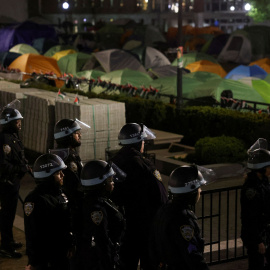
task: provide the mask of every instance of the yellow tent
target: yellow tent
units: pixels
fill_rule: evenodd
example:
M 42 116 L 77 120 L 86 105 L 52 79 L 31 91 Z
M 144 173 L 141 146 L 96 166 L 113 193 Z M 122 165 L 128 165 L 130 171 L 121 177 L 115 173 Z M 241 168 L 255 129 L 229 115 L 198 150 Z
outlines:
M 30 54 L 24 54 L 15 59 L 9 66 L 10 69 L 18 69 L 22 72 L 29 73 L 33 73 L 35 72 L 39 74 L 54 74 L 58 77 L 62 76 L 61 75 L 61 72 L 57 64 L 56 60 L 50 57 L 46 57 L 42 55 Z M 61 81 L 56 79 L 55 82 L 57 87 L 61 87 L 64 85 L 64 81 Z M 30 75 L 25 74 L 23 77 L 23 80 L 30 78 Z
M 256 65 L 260 66 L 263 69 L 268 73 L 270 73 L 270 59 L 268 58 L 263 58 L 258 60 L 257 60 L 250 63 L 249 66 Z
M 66 54 L 71 54 L 76 53 L 78 52 L 72 49 L 67 49 L 69 50 L 63 50 L 55 53 L 52 57 L 53 58 L 57 60 L 57 61 L 64 56 L 68 55 Z
M 222 78 L 226 76 L 226 72 L 220 65 L 207 60 L 201 60 L 188 64 L 185 68 L 189 70 L 190 70 L 190 72 L 204 71 L 208 72 L 215 73 L 221 76 Z

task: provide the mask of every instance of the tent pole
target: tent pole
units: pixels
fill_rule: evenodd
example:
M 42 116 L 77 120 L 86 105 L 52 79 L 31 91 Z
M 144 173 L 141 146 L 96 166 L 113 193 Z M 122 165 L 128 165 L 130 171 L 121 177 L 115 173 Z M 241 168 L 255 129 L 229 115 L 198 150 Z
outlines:
M 183 54 L 182 39 L 182 0 L 179 0 L 178 19 L 178 29 L 177 42 L 178 46 L 177 51 L 177 91 L 176 108 L 179 109 L 181 108 L 183 100 L 182 99 L 182 72 L 183 62 L 182 58 Z

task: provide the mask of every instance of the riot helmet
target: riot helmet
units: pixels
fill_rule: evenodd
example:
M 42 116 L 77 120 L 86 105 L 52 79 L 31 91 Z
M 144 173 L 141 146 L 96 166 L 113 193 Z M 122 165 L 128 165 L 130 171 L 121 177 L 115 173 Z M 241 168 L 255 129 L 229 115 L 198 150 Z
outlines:
M 67 167 L 63 161 L 59 156 L 52 154 L 44 154 L 39 157 L 36 160 L 33 167 L 33 172 L 35 180 L 37 184 L 44 182 L 47 182 L 49 178 L 59 171 L 67 168 Z
M 23 119 L 23 118 L 20 112 L 16 109 L 7 107 L 7 108 L 4 109 L 1 114 L 0 119 L 0 124 L 3 125 L 10 123 L 11 121 L 16 120 Z
M 247 168 L 254 170 L 259 170 L 265 167 L 270 166 L 270 151 L 260 148 L 262 149 L 257 149 L 248 153 L 249 155 L 248 154 Z
M 247 153 L 249 154 L 255 150 L 260 149 L 266 149 L 267 151 L 268 147 L 268 143 L 267 140 L 263 138 L 259 138 L 248 150 Z
M 214 181 L 215 179 L 215 174 L 212 169 L 207 169 L 207 168 L 195 165 L 186 165 L 179 167 L 172 171 L 168 184 L 168 188 L 171 193 L 174 194 L 184 194 L 193 193 L 197 191 L 200 187 Z
M 121 129 L 118 136 L 119 144 L 124 146 L 125 145 L 129 145 L 136 144 L 142 141 L 148 140 L 152 140 L 156 138 L 156 137 L 153 132 L 144 125 L 143 124 L 131 123 L 126 123 Z
M 101 160 L 91 160 L 85 164 L 82 170 L 80 178 L 81 178 L 82 189 L 85 191 L 89 191 L 93 190 L 102 189 L 105 183 L 105 180 L 110 177 L 115 175 L 115 173 L 111 165 L 105 161 Z

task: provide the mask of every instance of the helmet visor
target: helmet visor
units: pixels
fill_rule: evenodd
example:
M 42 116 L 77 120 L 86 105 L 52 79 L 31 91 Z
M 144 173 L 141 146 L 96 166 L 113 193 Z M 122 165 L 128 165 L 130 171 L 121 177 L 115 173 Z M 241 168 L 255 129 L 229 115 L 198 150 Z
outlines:
M 203 180 L 201 180 L 201 185 L 208 185 L 216 181 L 217 177 L 215 172 L 211 169 L 205 167 L 199 166 L 197 164 L 197 167 L 198 171 L 202 174 L 203 178 Z
M 142 125 L 142 136 L 143 140 L 152 140 L 156 138 L 156 137 L 153 131 L 152 131 L 144 125 Z
M 91 126 L 79 120 L 80 119 L 75 118 L 75 122 L 80 126 L 80 130 L 83 135 L 88 134 L 90 130 Z
M 247 151 L 248 155 L 249 154 L 255 150 L 260 149 L 266 149 L 267 151 L 268 147 L 268 143 L 267 140 L 263 138 L 259 138 Z
M 114 182 L 124 182 L 126 178 L 126 176 L 127 176 L 125 172 L 120 169 L 117 165 L 112 162 L 111 164 L 110 162 L 110 165 L 115 173 L 114 177 L 112 178 L 114 178 Z
M 58 156 L 64 161 L 66 160 L 69 155 L 69 148 L 63 148 L 59 149 L 49 149 L 49 153 L 52 154 L 54 154 Z

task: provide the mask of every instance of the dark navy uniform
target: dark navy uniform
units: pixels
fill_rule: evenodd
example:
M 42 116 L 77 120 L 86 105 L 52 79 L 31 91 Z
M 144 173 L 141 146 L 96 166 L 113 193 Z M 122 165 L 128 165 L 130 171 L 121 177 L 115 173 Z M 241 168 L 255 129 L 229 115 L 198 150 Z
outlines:
M 105 197 L 97 197 L 92 193 L 85 195 L 83 203 L 83 212 L 82 229 L 78 243 L 78 269 L 83 270 L 110 270 L 115 269 L 114 266 L 120 264 L 117 253 L 118 249 L 124 229 L 125 223 L 123 216 L 112 201 Z
M 27 161 L 24 156 L 24 146 L 17 133 L 15 133 L 5 130 L 0 133 L 0 167 L 0 201 L 1 205 L 0 218 L 1 240 L 1 244 L 2 248 L 8 248 L 9 250 L 10 244 L 14 242 L 12 230 L 16 212 L 17 205 L 19 194 L 20 182 L 23 177 L 28 170 Z
M 260 180 L 255 172 L 250 172 L 247 176 L 246 180 L 242 188 L 241 193 L 241 215 L 242 225 L 241 236 L 243 243 L 248 249 L 249 261 L 249 265 L 250 269 L 264 269 L 264 261 L 265 257 L 269 264 L 270 258 L 269 249 L 267 249 L 265 255 L 258 253 L 258 245 L 263 242 L 266 247 L 270 244 L 270 211 L 269 207 L 270 203 L 270 187 L 268 178 L 264 176 Z
M 204 270 L 209 269 L 203 257 L 204 242 L 200 235 L 200 230 L 197 223 L 197 218 L 193 212 L 189 208 L 183 204 L 178 204 L 169 202 L 161 208 L 155 217 L 151 239 L 151 255 L 153 263 L 153 269 L 157 269 L 158 266 L 164 266 L 164 269 L 173 270 L 183 269 L 184 270 Z
M 28 256 L 30 265 L 36 267 L 41 270 L 49 269 L 56 270 L 67 270 L 69 263 L 67 256 L 68 252 L 72 247 L 73 241 L 70 223 L 70 211 L 69 211 L 67 198 L 61 189 L 57 188 L 52 185 L 38 185 L 26 198 L 24 204 L 24 217 L 25 225 L 26 247 L 26 252 Z
M 112 200 L 116 202 L 117 205 L 124 206 L 126 222 L 127 222 L 125 235 L 120 254 L 128 270 L 137 269 L 139 259 L 143 269 L 147 269 L 148 261 L 148 239 L 150 228 L 153 218 L 157 211 L 167 200 L 167 193 L 164 186 L 159 172 L 149 160 L 144 158 L 142 154 L 139 151 L 132 147 L 123 147 L 112 160 L 119 168 L 128 175 L 123 183 L 115 183 L 115 188 L 112 194 Z

